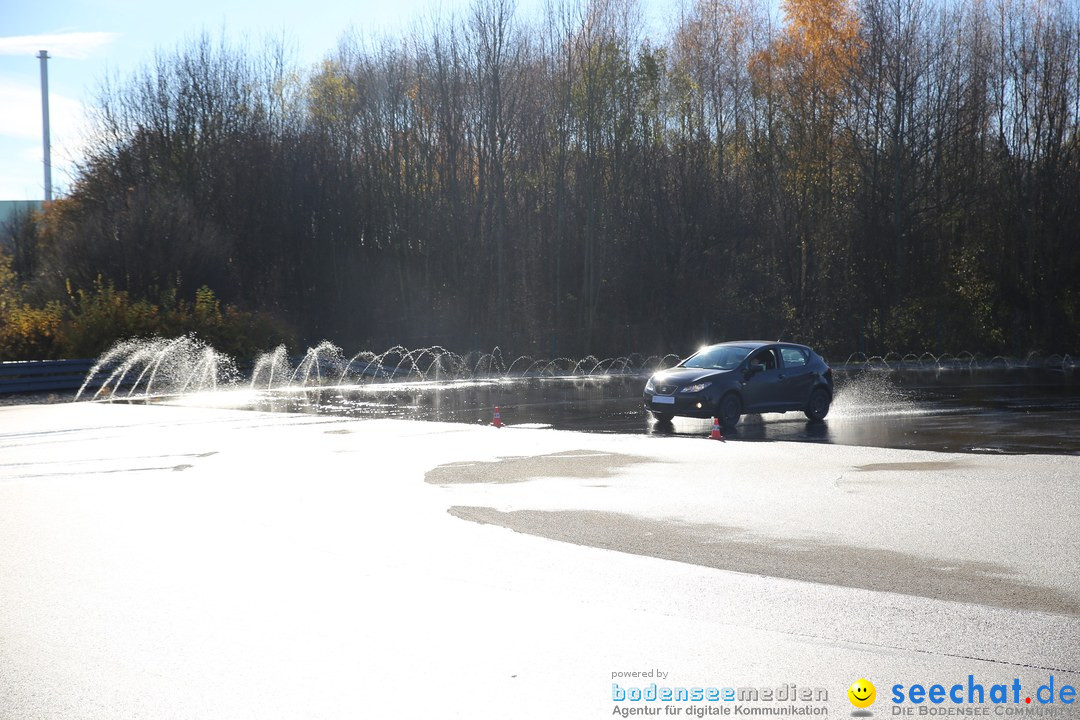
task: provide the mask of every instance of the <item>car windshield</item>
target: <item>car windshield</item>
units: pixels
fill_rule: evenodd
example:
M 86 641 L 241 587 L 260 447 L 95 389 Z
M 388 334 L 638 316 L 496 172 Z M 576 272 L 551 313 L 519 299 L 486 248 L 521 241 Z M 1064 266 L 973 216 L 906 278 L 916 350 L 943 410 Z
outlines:
M 682 363 L 682 367 L 700 369 L 713 369 L 730 370 L 736 368 L 750 352 L 751 348 L 738 346 L 722 345 L 707 348 L 699 352 Z

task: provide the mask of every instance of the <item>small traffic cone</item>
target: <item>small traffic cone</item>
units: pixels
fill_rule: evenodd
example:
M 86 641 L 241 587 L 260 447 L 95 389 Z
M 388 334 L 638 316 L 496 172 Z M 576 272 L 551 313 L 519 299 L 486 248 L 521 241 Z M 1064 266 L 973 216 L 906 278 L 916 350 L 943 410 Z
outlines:
M 714 418 L 714 420 L 710 436 L 710 438 L 715 440 L 726 441 L 722 434 L 721 429 L 718 418 Z
M 497 405 L 494 409 L 494 415 L 492 425 L 497 428 L 501 428 L 503 425 L 501 418 L 500 408 Z

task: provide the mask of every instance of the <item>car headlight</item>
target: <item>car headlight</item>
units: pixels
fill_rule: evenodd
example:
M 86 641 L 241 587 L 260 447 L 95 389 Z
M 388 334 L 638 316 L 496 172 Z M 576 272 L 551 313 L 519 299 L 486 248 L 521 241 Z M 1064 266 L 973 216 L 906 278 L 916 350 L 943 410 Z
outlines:
M 655 388 L 654 383 L 654 378 L 650 377 L 646 384 L 645 389 L 648 391 L 654 391 Z
M 704 382 L 691 385 L 683 388 L 680 392 L 685 393 L 693 393 L 700 392 L 710 386 L 712 382 Z

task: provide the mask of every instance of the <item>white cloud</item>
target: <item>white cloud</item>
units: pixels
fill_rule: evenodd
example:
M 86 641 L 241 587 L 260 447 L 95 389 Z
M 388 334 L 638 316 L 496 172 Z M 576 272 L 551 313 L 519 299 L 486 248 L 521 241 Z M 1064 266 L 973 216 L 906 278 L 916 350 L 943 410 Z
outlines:
M 36 56 L 40 50 L 46 49 L 51 57 L 57 57 L 81 60 L 90 57 L 94 51 L 109 46 L 120 34 L 109 32 L 68 32 L 62 33 L 0 37 L 0 55 L 23 55 Z
M 25 139 L 41 138 L 42 127 L 40 85 L 21 83 L 0 77 L 0 106 L 6 109 L 0 116 L 0 135 Z M 51 91 L 49 97 L 51 134 L 65 135 L 79 129 L 83 116 L 83 105 L 78 101 Z
M 41 197 L 42 153 L 41 137 L 42 127 L 40 85 L 33 82 L 22 82 L 0 77 L 0 126 L 0 199 L 28 199 Z M 51 150 L 54 186 L 62 189 L 68 185 L 74 171 L 72 162 L 81 156 L 85 124 L 83 103 L 69 97 L 50 91 L 50 122 Z

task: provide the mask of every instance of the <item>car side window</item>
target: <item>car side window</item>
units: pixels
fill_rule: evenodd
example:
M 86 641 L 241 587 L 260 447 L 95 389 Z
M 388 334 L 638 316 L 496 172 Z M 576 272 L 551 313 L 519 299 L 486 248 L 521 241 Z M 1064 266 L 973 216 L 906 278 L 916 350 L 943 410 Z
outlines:
M 771 348 L 757 351 L 749 359 L 749 364 L 760 364 L 764 365 L 766 370 L 773 370 L 777 368 L 776 356 L 774 352 Z
M 804 351 L 798 348 L 792 347 L 781 347 L 781 353 L 785 366 L 789 368 L 796 368 L 804 366 L 808 364 L 808 358 Z

